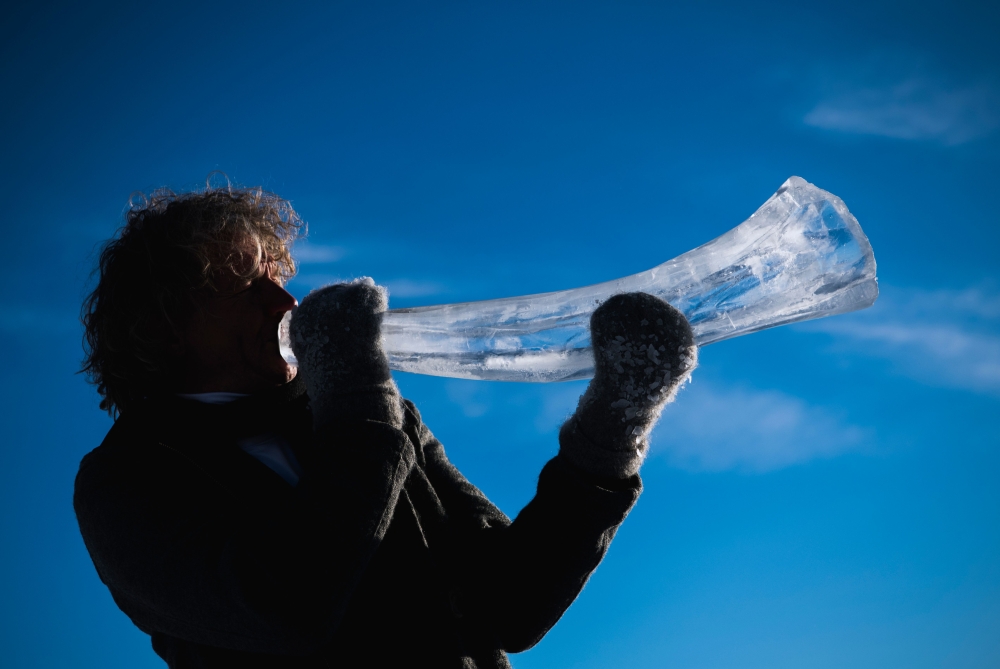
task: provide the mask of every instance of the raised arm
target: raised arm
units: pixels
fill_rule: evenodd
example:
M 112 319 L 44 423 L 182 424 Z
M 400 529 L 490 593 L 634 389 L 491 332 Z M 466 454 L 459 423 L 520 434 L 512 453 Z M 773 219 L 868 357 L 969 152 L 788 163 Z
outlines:
M 509 652 L 523 651 L 538 642 L 571 604 L 605 554 L 611 540 L 642 489 L 637 472 L 648 447 L 647 437 L 661 410 L 694 368 L 696 353 L 688 324 L 682 315 L 660 299 L 644 294 L 625 294 L 610 299 L 595 312 L 591 324 L 597 372 L 574 414 L 560 432 L 561 452 L 542 469 L 535 497 L 511 522 L 448 462 L 442 446 L 417 419 L 424 466 L 451 529 L 446 538 L 449 568 L 457 576 L 453 600 L 461 615 L 470 618 L 469 633 L 485 635 Z

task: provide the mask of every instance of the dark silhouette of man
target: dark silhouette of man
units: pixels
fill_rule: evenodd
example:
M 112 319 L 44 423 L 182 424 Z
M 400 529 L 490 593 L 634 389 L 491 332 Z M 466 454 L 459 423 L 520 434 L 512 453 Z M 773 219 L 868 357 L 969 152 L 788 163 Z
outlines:
M 84 306 L 87 354 L 84 367 L 116 421 L 102 444 L 82 460 L 73 500 L 83 537 L 98 573 L 123 612 L 152 639 L 153 649 L 173 668 L 246 667 L 509 667 L 506 653 L 523 651 L 538 642 L 579 594 L 642 489 L 638 473 L 653 422 L 695 365 L 696 349 L 685 318 L 660 299 L 638 293 L 615 296 L 599 307 L 591 322 L 597 374 L 560 433 L 560 451 L 540 472 L 536 495 L 512 522 L 451 464 L 412 403 L 401 398 L 390 375 L 379 331 L 387 293 L 368 279 L 330 286 L 306 296 L 291 320 L 290 339 L 298 361 L 297 373 L 279 354 L 279 323 L 297 301 L 282 287 L 295 270 L 289 248 L 303 225 L 287 201 L 259 189 L 211 188 L 194 193 L 155 192 L 127 213 L 124 227 L 101 251 L 97 285 Z

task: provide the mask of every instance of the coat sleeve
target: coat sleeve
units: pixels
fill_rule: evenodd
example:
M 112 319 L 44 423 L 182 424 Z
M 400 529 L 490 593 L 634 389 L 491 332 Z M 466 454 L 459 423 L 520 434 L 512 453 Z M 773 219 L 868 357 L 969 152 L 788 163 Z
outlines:
M 83 537 L 98 572 L 120 607 L 140 629 L 215 647 L 274 654 L 309 654 L 333 635 L 353 591 L 386 530 L 404 482 L 414 462 L 413 445 L 405 434 L 385 424 L 368 421 L 334 426 L 317 436 L 320 457 L 296 488 L 267 496 L 265 505 L 236 494 L 192 461 L 163 445 L 124 430 L 85 458 L 77 477 L 74 504 Z
M 419 443 L 418 456 L 444 516 L 447 570 L 454 575 L 456 586 L 452 594 L 453 608 L 479 633 L 508 652 L 520 652 L 534 646 L 570 606 L 604 556 L 615 533 L 642 491 L 638 475 L 624 480 L 596 480 L 558 455 L 542 468 L 535 496 L 511 522 L 447 460 L 443 447 L 421 421 L 415 407 L 408 402 L 412 434 Z

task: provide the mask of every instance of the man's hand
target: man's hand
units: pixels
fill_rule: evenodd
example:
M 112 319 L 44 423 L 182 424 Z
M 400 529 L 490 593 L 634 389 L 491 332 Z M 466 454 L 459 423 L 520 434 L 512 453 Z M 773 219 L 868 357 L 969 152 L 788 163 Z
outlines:
M 672 401 L 680 384 L 687 379 L 697 363 L 697 352 L 690 326 L 682 313 L 661 299 L 644 293 L 627 293 L 612 296 L 594 312 L 591 319 L 591 335 L 595 359 L 595 375 L 582 398 L 575 414 L 563 425 L 560 435 L 563 455 L 583 469 L 597 476 L 626 478 L 637 473 L 646 452 L 648 435 L 666 403 Z
M 370 278 L 366 277 L 348 283 L 335 284 L 311 292 L 293 314 L 290 325 L 291 345 L 307 387 L 316 429 L 335 420 L 375 420 L 388 423 L 398 428 L 402 426 L 403 414 L 401 399 L 391 377 L 386 356 L 381 344 L 381 318 L 387 307 L 387 292 Z

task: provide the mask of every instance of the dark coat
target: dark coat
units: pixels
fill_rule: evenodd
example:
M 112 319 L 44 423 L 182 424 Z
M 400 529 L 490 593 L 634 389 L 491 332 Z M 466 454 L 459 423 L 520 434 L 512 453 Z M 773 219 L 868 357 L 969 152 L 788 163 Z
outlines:
M 152 640 L 154 649 L 173 667 L 285 667 L 386 666 L 509 667 L 505 653 L 523 651 L 539 641 L 577 596 L 642 489 L 638 479 L 597 482 L 557 455 L 541 471 L 536 495 L 512 523 L 449 463 L 441 446 L 408 402 L 404 430 L 371 421 L 340 423 L 313 435 L 305 385 L 295 381 L 272 392 L 219 406 L 172 398 L 151 399 L 119 418 L 100 447 L 84 457 L 77 477 L 74 503 L 83 538 L 101 578 L 119 606 Z M 236 439 L 277 430 L 290 441 L 304 474 L 294 487 L 236 445 Z

